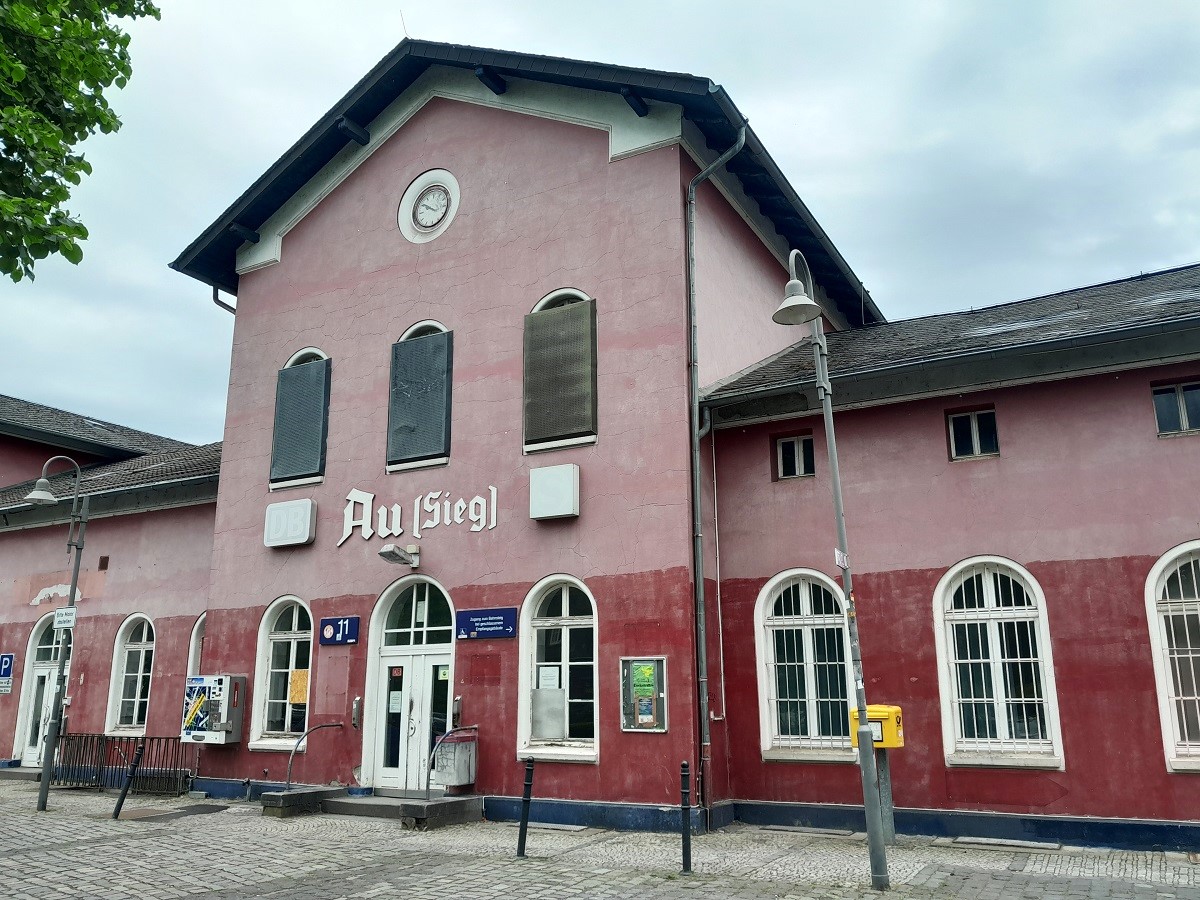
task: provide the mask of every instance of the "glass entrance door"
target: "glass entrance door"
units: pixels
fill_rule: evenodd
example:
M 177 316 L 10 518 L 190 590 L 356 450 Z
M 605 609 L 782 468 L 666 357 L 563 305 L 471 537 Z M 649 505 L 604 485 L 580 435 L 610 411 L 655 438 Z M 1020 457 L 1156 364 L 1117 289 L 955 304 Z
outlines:
M 428 760 L 436 739 L 446 732 L 449 707 L 449 653 L 394 656 L 383 659 L 380 722 L 380 769 L 375 781 L 377 787 L 419 792 L 425 789 Z
M 56 668 L 38 667 L 31 672 L 32 684 L 28 701 L 30 705 L 25 727 L 25 737 L 22 743 L 21 766 L 40 767 L 42 760 L 42 753 L 45 742 L 47 728 L 52 708 L 55 688 Z

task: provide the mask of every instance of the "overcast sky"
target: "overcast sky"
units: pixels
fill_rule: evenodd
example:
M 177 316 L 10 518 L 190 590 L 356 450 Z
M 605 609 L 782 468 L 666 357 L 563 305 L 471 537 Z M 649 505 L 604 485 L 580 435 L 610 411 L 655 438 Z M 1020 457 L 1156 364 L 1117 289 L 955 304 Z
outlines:
M 298 0 L 163 0 L 163 19 L 132 25 L 133 80 L 111 99 L 125 127 L 89 140 L 85 152 L 95 169 L 69 204 L 91 231 L 82 265 L 44 260 L 33 283 L 0 281 L 0 392 L 198 443 L 221 439 L 233 317 L 212 305 L 209 287 L 167 269 L 167 264 L 407 32 L 411 37 L 704 75 L 724 87 L 890 320 L 1019 299 L 1200 260 L 1200 2 L 1024 0 L 909 2 L 798 0 L 787 2 L 456 2 L 452 0 L 305 2 Z

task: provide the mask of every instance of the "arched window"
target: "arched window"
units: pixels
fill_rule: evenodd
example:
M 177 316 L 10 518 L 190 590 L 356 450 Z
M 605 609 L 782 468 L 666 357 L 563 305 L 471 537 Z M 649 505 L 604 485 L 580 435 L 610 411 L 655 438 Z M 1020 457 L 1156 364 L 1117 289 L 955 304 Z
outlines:
M 422 581 L 411 584 L 405 588 L 392 604 L 385 621 L 383 636 L 383 646 L 413 646 L 443 644 L 451 643 L 453 626 L 449 601 L 436 585 Z
M 118 630 L 114 648 L 114 658 L 110 696 L 109 728 L 144 730 L 146 725 L 152 678 L 155 640 L 153 623 L 144 615 L 134 615 L 127 619 Z
M 306 732 L 310 677 L 312 634 L 312 619 L 308 608 L 296 597 L 283 597 L 273 603 L 266 611 L 260 625 L 253 735 L 263 748 L 280 745 L 280 739 L 290 748 L 298 735 Z
M 73 629 L 55 630 L 53 623 L 53 617 L 49 617 L 39 633 L 34 651 L 34 663 L 41 663 L 57 662 L 65 646 L 66 660 L 70 662 L 71 654 Z
M 427 320 L 412 325 L 392 347 L 386 466 L 389 472 L 447 464 L 450 455 L 453 357 L 453 333 L 437 321 Z
M 944 748 L 948 764 L 1019 766 L 1059 768 L 1063 766 L 1051 645 L 1043 594 L 1030 573 L 1009 560 L 982 556 L 956 565 L 940 581 L 934 597 L 935 635 L 942 706 Z
M 1174 771 L 1200 771 L 1200 541 L 1193 541 L 1175 548 L 1156 562 L 1147 580 L 1146 600 L 1161 725 L 1168 770 Z
M 594 600 L 582 583 L 566 576 L 555 576 L 538 583 L 525 600 L 521 610 L 519 694 L 518 753 L 545 759 L 595 760 L 598 756 L 597 725 L 597 624 Z
M 760 739 L 764 758 L 795 759 L 844 758 L 850 761 L 849 700 L 850 668 L 849 643 L 841 591 L 833 581 L 813 570 L 790 570 L 771 579 L 760 592 L 755 608 L 756 640 L 760 695 Z
M 270 479 L 272 487 L 282 487 L 297 483 L 312 483 L 324 477 L 331 373 L 331 361 L 323 351 L 309 347 L 295 353 L 278 373 Z
M 576 289 L 561 289 L 545 296 L 524 319 L 524 447 L 528 451 L 595 442 L 597 436 L 598 420 L 597 387 L 597 325 L 595 301 Z
M 201 613 L 193 627 L 189 644 L 189 652 L 186 675 L 190 676 L 202 675 L 203 653 L 206 631 L 206 621 L 207 613 Z

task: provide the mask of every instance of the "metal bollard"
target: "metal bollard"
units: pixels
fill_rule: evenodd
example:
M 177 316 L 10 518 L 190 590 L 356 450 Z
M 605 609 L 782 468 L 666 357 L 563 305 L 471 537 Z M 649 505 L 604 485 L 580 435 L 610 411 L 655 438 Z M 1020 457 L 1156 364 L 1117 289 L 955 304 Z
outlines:
M 145 747 L 144 743 L 140 742 L 137 746 L 113 812 L 112 819 L 116 820 L 118 818 L 141 761 Z
M 518 839 L 517 858 L 525 858 L 526 841 L 531 801 L 531 795 L 533 782 L 534 762 L 533 758 L 527 758 L 525 762 L 526 766 L 522 802 L 522 807 Z
M 691 851 L 690 802 L 690 769 L 688 761 L 682 761 L 681 766 L 681 826 L 682 848 L 682 865 L 681 874 L 691 874 L 692 870 Z

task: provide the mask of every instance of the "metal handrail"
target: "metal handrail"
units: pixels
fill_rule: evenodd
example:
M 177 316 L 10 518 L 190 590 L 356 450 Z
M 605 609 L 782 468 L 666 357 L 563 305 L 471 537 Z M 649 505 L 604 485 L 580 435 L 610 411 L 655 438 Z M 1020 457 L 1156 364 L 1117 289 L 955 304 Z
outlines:
M 430 789 L 431 777 L 437 750 L 445 739 L 452 734 L 472 730 L 478 733 L 479 725 L 469 725 L 467 726 L 460 726 L 452 728 L 441 735 L 435 743 L 427 759 L 427 766 L 425 792 L 425 799 L 427 802 L 430 798 Z
M 302 742 L 306 739 L 309 734 L 318 729 L 332 727 L 344 727 L 344 722 L 334 722 L 315 725 L 306 730 L 297 740 L 289 756 L 286 781 L 285 786 L 285 792 L 290 791 L 292 772 L 294 757 Z

